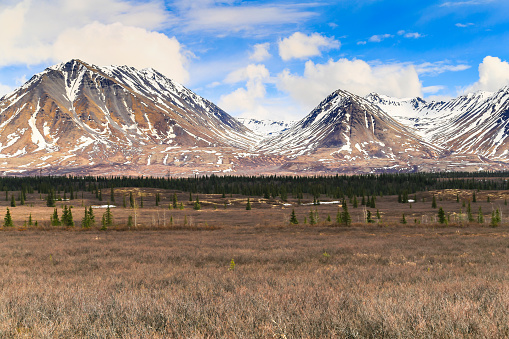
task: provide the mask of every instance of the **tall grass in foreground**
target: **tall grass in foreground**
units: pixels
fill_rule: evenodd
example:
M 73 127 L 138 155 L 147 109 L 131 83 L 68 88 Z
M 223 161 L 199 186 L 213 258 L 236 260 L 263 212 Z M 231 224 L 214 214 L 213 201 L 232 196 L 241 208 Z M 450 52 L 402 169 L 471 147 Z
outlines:
M 509 248 L 507 228 L 491 229 L 473 228 L 432 230 L 428 229 L 250 228 L 245 227 L 211 231 L 70 232 L 1 232 L 0 241 L 0 337 L 160 337 L 260 337 L 312 338 L 333 337 L 347 338 L 364 337 L 468 337 L 509 337 Z

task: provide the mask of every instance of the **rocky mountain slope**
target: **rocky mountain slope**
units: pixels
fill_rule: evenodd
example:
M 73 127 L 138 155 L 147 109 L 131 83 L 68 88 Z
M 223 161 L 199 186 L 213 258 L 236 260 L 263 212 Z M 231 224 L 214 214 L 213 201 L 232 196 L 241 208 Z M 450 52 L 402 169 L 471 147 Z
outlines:
M 79 60 L 73 60 L 49 68 L 34 77 L 23 86 L 0 101 L 0 158 L 9 159 L 3 163 L 10 170 L 22 168 L 27 171 L 49 167 L 53 171 L 61 172 L 66 169 L 108 165 L 133 168 L 142 165 L 177 163 L 195 158 L 207 163 L 222 164 L 222 158 L 215 155 L 223 150 L 245 152 L 253 147 L 259 138 L 241 123 L 210 102 L 152 69 L 137 70 L 128 66 L 112 67 L 101 67 L 90 65 Z M 179 150 L 178 154 L 170 150 Z
M 509 145 L 507 141 L 509 120 L 509 87 L 495 93 L 477 92 L 446 102 L 427 102 L 422 99 L 396 99 L 372 93 L 365 98 L 337 89 L 303 119 L 294 123 L 233 118 L 214 104 L 152 69 L 137 70 L 126 66 L 98 67 L 75 59 L 49 68 L 34 77 L 14 92 L 0 99 L 0 174 L 59 174 L 187 176 L 208 173 L 264 174 L 367 173 L 393 171 L 419 171 L 496 170 L 508 168 Z

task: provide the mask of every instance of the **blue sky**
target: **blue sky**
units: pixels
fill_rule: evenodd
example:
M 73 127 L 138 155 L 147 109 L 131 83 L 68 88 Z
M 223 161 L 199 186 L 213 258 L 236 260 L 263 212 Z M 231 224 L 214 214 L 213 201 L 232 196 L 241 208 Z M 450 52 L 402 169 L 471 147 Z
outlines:
M 48 66 L 74 58 L 98 65 L 130 65 L 137 68 L 152 67 L 214 102 L 234 116 L 291 120 L 300 119 L 332 91 L 341 88 L 360 95 L 376 92 L 397 97 L 421 96 L 431 100 L 441 100 L 478 90 L 494 91 L 509 84 L 509 2 L 504 0 L 417 1 L 413 0 L 266 1 L 206 0 L 188 1 L 64 0 L 1 0 L 0 8 L 0 95 L 9 92 Z

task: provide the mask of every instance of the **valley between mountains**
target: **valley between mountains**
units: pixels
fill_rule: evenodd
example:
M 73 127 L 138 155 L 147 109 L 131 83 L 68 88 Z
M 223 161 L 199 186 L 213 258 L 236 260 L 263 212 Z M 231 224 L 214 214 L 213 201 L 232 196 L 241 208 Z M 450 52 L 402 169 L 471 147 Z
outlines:
M 0 99 L 0 172 L 4 175 L 30 175 L 39 174 L 182 176 L 206 174 L 300 174 L 370 173 L 391 172 L 509 170 L 509 88 L 505 87 L 494 93 L 476 92 L 445 102 L 428 102 L 420 98 L 397 99 L 373 93 L 364 98 L 339 89 L 328 96 L 299 122 L 260 121 L 252 119 L 236 119 L 212 103 L 152 69 L 139 70 L 126 66 L 99 67 L 79 60 L 73 60 L 49 68 L 33 77 L 21 87 Z

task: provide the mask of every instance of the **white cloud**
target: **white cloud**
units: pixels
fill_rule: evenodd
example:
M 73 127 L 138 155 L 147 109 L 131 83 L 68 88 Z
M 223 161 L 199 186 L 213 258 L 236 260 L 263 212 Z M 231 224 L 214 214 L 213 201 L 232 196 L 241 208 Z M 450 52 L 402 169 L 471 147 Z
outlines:
M 467 93 L 472 92 L 480 90 L 486 91 L 490 91 L 494 92 L 505 86 L 509 86 L 509 63 L 506 61 L 502 61 L 499 57 L 486 56 L 483 61 L 479 66 L 479 80 L 475 83 L 468 87 L 462 92 Z
M 53 59 L 62 61 L 74 58 L 79 58 L 91 63 L 100 65 L 119 64 L 132 66 L 139 69 L 150 67 L 154 68 L 171 78 L 184 83 L 188 81 L 188 73 L 185 67 L 187 59 L 180 43 L 174 38 L 169 38 L 162 33 L 150 32 L 142 28 L 126 26 L 119 23 L 108 25 L 93 23 L 82 28 L 67 30 L 59 36 L 53 47 Z M 76 37 L 79 37 L 80 43 L 76 44 Z
M 358 40 L 357 45 L 365 45 L 368 43 L 365 41 L 359 41 Z
M 372 42 L 380 42 L 384 40 L 384 39 L 391 38 L 394 36 L 390 34 L 383 34 L 381 35 L 374 35 L 369 38 L 369 41 Z
M 2 49 L 0 55 L 0 67 L 17 64 L 31 65 L 50 62 L 54 63 L 66 61 L 70 58 L 79 58 L 85 61 L 101 65 L 120 64 L 128 64 L 135 67 L 150 66 L 181 82 L 186 81 L 188 77 L 185 67 L 188 57 L 177 40 L 151 30 L 162 27 L 172 20 L 165 10 L 163 2 L 156 0 L 146 1 L 98 0 L 77 1 L 61 0 L 24 0 L 0 5 L 0 45 Z
M 290 94 L 292 98 L 299 102 L 308 110 L 315 106 L 328 95 L 338 89 L 343 89 L 362 96 L 375 92 L 401 98 L 408 97 L 422 96 L 422 86 L 418 74 L 413 65 L 393 64 L 378 64 L 373 66 L 361 60 L 340 59 L 336 61 L 331 60 L 324 64 L 316 64 L 311 61 L 306 62 L 304 76 L 293 75 L 287 70 L 278 75 L 278 88 Z
M 265 83 L 270 79 L 270 73 L 264 65 L 259 65 L 251 64 L 244 68 L 235 71 L 229 74 L 224 81 L 227 83 L 234 84 L 240 82 L 246 81 L 246 87 L 237 89 L 231 93 L 220 97 L 219 106 L 223 108 L 226 111 L 235 114 L 249 114 L 256 115 L 256 113 L 266 115 L 268 112 L 264 109 L 260 103 L 260 101 L 264 99 L 266 95 Z
M 271 57 L 271 54 L 269 53 L 270 43 L 260 43 L 262 44 L 257 44 L 253 46 L 253 51 L 250 56 L 250 60 L 252 60 L 256 62 L 260 62 L 265 60 Z
M 13 88 L 9 86 L 5 85 L 4 85 L 0 83 L 0 98 L 6 94 L 8 94 L 12 92 L 13 90 Z
M 482 5 L 487 4 L 493 2 L 493 0 L 470 0 L 466 1 L 446 2 L 442 4 L 441 3 L 440 7 L 448 7 L 465 6 L 478 5 Z
M 422 88 L 422 92 L 425 94 L 434 94 L 447 88 L 445 86 L 437 85 L 435 86 L 430 86 L 424 87 Z
M 336 48 L 340 48 L 340 42 L 332 38 L 326 37 L 316 33 L 309 36 L 299 32 L 297 32 L 292 35 L 279 41 L 279 54 L 283 60 L 287 61 L 293 58 L 300 59 L 304 59 L 313 56 L 321 55 L 321 50 L 324 50 Z
M 458 71 L 462 71 L 471 68 L 471 65 L 461 64 L 453 65 L 447 60 L 444 61 L 430 62 L 415 65 L 416 71 L 421 75 L 425 75 L 434 76 L 450 71 L 454 72 Z
M 255 35 L 263 35 L 273 31 L 267 32 L 263 30 L 267 27 L 280 26 L 286 24 L 295 24 L 303 22 L 316 15 L 314 12 L 303 10 L 306 6 L 305 4 L 293 4 L 261 5 L 257 4 L 251 5 L 245 4 L 248 2 L 203 0 L 180 0 L 174 2 L 173 6 L 175 7 L 178 13 L 179 23 L 178 27 L 186 32 L 195 31 L 203 32 L 207 31 L 223 35 L 234 33 L 242 32 Z
M 416 39 L 424 37 L 425 36 L 419 33 L 413 32 L 415 33 L 407 32 L 409 33 L 405 33 L 404 36 L 406 38 L 412 38 Z
M 455 26 L 461 28 L 465 28 L 471 26 L 475 25 L 472 23 L 464 23 L 466 24 L 460 23 L 456 23 Z

